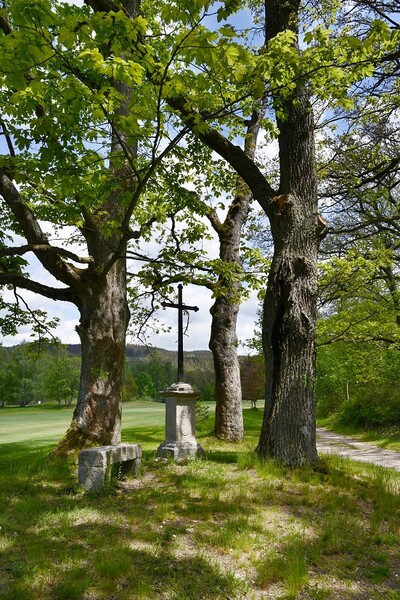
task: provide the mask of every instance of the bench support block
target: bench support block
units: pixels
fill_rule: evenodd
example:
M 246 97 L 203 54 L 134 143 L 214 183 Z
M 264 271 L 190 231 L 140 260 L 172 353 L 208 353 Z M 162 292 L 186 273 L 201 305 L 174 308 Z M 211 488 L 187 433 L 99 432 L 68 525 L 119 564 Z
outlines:
M 110 478 L 113 471 L 118 469 L 121 475 L 133 474 L 137 474 L 141 466 L 142 450 L 140 445 L 136 444 L 118 444 L 87 449 L 80 451 L 78 461 L 78 483 L 83 486 L 86 490 L 96 492 L 101 490 Z

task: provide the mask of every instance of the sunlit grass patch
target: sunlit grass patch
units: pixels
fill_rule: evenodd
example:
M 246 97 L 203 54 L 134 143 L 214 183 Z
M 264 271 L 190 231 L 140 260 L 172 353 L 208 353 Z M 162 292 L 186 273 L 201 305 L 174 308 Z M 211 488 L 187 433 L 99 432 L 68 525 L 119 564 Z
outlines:
M 192 600 L 248 600 L 290 598 L 392 598 L 399 580 L 398 550 L 400 543 L 399 494 L 400 474 L 334 457 L 326 457 L 320 468 L 288 470 L 258 458 L 253 450 L 256 445 L 256 424 L 260 422 L 255 417 L 243 443 L 231 445 L 214 439 L 206 429 L 201 442 L 208 452 L 206 460 L 193 460 L 178 464 L 156 458 L 156 450 L 164 435 L 161 427 L 129 428 L 129 441 L 142 443 L 146 449 L 140 477 L 120 482 L 98 494 L 88 494 L 76 484 L 76 465 L 48 461 L 45 449 L 35 450 L 21 445 L 0 458 L 2 468 L 0 482 L 0 598 L 8 600 L 51 600 L 62 598 L 97 599 Z

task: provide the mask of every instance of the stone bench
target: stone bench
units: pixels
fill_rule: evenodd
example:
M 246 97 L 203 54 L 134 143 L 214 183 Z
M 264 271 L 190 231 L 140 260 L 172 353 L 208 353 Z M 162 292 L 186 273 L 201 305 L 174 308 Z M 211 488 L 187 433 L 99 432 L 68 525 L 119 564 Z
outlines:
M 78 461 L 78 483 L 83 486 L 86 490 L 95 492 L 99 491 L 103 488 L 106 481 L 110 479 L 112 472 L 118 470 L 120 475 L 136 474 L 141 466 L 142 449 L 140 445 L 136 444 L 117 444 L 87 449 L 80 451 Z

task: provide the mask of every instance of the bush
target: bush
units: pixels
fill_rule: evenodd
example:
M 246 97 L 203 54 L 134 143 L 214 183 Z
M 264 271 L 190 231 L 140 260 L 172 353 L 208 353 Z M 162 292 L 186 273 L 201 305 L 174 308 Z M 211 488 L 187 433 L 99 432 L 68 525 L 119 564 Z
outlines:
M 330 391 L 324 390 L 323 396 L 319 391 L 318 386 L 317 387 L 317 414 L 318 418 L 325 418 L 331 415 L 339 412 L 341 406 L 345 400 L 345 395 L 339 390 L 334 390 Z
M 400 422 L 400 394 L 392 389 L 378 388 L 372 388 L 360 390 L 358 397 L 343 403 L 338 411 L 336 421 L 342 425 L 349 425 L 361 427 L 376 427 L 397 424 Z

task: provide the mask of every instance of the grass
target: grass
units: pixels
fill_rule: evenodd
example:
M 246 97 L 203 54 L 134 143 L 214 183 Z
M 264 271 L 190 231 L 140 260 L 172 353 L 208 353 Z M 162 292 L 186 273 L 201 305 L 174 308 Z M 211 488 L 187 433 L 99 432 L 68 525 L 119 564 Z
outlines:
M 66 430 L 70 423 L 74 407 L 59 406 L 54 404 L 44 404 L 25 407 L 5 407 L 0 409 L 0 443 L 31 442 L 37 445 L 46 445 L 57 442 Z M 144 402 L 137 402 L 123 403 L 123 428 L 162 426 L 164 422 L 164 415 L 165 407 L 162 403 Z
M 43 429 L 52 442 L 47 445 L 19 427 L 15 427 L 17 439 L 12 441 L 13 420 L 18 426 L 21 409 L 0 414 L 1 426 L 7 433 L 9 442 L 0 447 L 0 598 L 6 600 L 57 600 L 61 599 L 104 600 L 271 599 L 400 599 L 400 496 L 400 474 L 369 465 L 358 464 L 335 456 L 324 457 L 321 470 L 285 470 L 268 461 L 260 461 L 254 454 L 262 415 L 261 411 L 245 410 L 246 437 L 243 443 L 231 445 L 211 437 L 212 418 L 198 426 L 198 439 L 207 453 L 207 460 L 194 460 L 181 464 L 155 458 L 156 448 L 163 439 L 163 405 L 132 404 L 125 408 L 123 440 L 142 443 L 144 451 L 143 470 L 139 477 L 121 482 L 98 494 L 86 493 L 76 485 L 76 466 L 47 460 L 48 450 L 68 424 L 71 412 L 31 409 L 34 422 L 50 423 Z

